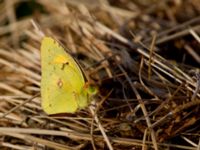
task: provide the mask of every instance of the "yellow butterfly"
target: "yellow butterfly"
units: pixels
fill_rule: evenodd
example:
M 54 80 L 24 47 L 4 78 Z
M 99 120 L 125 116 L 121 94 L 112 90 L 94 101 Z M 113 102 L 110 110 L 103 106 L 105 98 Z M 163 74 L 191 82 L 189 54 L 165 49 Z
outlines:
M 89 105 L 90 101 L 92 95 L 96 94 L 97 90 L 94 86 L 90 86 L 86 81 L 85 77 L 82 71 L 77 62 L 73 59 L 71 55 L 67 53 L 61 45 L 56 41 L 50 37 L 44 37 L 41 44 L 41 70 L 42 74 L 41 83 L 41 91 L 42 107 L 44 111 L 48 114 L 69 113 L 74 113 L 79 110 Z

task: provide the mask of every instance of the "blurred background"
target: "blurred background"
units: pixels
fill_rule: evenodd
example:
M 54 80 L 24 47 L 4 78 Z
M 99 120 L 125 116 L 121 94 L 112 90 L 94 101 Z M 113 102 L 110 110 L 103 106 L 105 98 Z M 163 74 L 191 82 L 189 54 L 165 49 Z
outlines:
M 45 0 L 0 0 L 0 131 L 0 149 L 76 149 L 153 149 L 178 149 L 195 150 L 200 149 L 199 139 L 200 97 L 199 89 L 200 85 L 200 76 L 199 72 L 200 62 L 200 0 L 194 0 L 106 0 L 59 0 L 55 1 Z M 93 117 L 87 109 L 81 110 L 75 114 L 68 114 L 52 116 L 47 116 L 41 108 L 40 103 L 41 99 L 39 95 L 41 74 L 40 63 L 40 47 L 42 35 L 49 36 L 59 41 L 72 56 L 79 62 L 85 73 L 88 80 L 97 85 L 99 89 L 96 99 L 99 105 L 97 113 L 113 148 L 108 147 L 98 127 L 98 123 L 93 122 Z

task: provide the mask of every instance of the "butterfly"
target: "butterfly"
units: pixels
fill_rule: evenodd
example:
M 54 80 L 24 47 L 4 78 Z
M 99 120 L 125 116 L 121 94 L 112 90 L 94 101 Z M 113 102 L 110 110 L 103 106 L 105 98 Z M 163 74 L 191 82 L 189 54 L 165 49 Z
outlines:
M 44 111 L 48 114 L 70 113 L 74 113 L 79 110 L 84 108 L 90 104 L 91 95 L 95 95 L 97 91 L 96 87 L 92 86 L 87 82 L 83 72 L 80 66 L 72 56 L 67 52 L 64 49 L 57 41 L 50 37 L 44 37 L 41 43 L 41 97 L 42 101 L 41 104 Z

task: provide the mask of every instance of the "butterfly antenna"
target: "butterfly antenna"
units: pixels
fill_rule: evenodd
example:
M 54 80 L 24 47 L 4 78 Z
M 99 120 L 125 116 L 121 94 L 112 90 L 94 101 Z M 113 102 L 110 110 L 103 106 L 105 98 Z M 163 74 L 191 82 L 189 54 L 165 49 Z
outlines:
M 39 35 L 42 39 L 45 35 L 43 31 L 41 29 L 39 24 L 33 19 L 31 19 L 31 23 L 35 29 L 36 33 L 39 34 Z

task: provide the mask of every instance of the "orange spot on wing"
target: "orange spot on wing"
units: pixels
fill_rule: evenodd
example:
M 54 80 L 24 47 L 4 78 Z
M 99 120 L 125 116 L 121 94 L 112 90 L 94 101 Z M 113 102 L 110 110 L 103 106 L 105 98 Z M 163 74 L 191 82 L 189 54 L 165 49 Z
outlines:
M 62 80 L 60 79 L 59 78 L 57 84 L 59 88 L 62 88 L 63 84 Z

